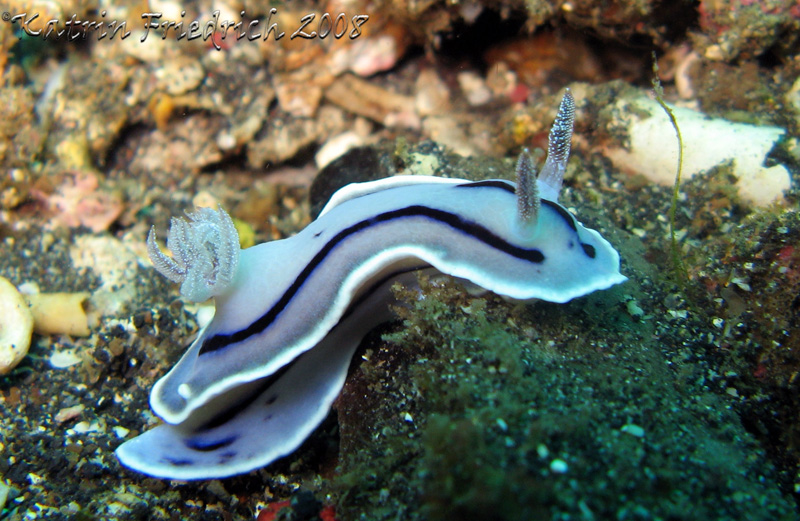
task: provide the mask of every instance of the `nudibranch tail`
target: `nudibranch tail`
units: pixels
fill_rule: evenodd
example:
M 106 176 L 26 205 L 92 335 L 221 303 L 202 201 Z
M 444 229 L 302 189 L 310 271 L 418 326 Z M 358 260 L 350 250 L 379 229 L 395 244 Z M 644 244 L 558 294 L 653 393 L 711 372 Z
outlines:
M 553 126 L 550 133 L 547 158 L 539 176 L 540 188 L 542 197 L 557 202 L 570 151 L 574 122 L 575 103 L 570 89 L 566 89 L 558 110 Z
M 540 200 L 535 168 L 533 162 L 533 158 L 526 147 L 521 153 L 518 159 L 516 167 L 516 175 L 517 179 L 516 190 L 518 212 L 518 218 L 521 224 L 529 226 L 535 226 L 537 219 L 540 206 Z
M 189 300 L 200 302 L 221 294 L 231 285 L 236 274 L 240 251 L 238 234 L 231 218 L 220 206 L 216 211 L 209 208 L 200 208 L 192 213 L 187 213 L 187 219 L 179 218 L 172 218 L 166 246 L 173 252 L 173 259 L 164 254 L 157 245 L 155 229 L 151 228 L 147 241 L 147 251 L 156 270 L 173 282 L 181 283 L 180 293 Z

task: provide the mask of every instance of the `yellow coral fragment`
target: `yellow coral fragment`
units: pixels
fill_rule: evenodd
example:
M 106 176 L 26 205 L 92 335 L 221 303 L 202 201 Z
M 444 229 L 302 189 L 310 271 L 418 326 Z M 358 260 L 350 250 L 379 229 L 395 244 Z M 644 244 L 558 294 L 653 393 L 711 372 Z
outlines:
M 89 336 L 90 332 L 86 313 L 82 303 L 89 298 L 90 292 L 76 292 L 74 293 L 45 293 L 25 295 L 25 299 L 30 307 L 30 311 L 33 315 L 34 329 L 38 334 L 46 335 L 53 334 L 64 334 L 72 336 Z
M 240 248 L 245 249 L 255 245 L 255 231 L 249 223 L 239 219 L 233 218 L 233 223 L 239 235 Z

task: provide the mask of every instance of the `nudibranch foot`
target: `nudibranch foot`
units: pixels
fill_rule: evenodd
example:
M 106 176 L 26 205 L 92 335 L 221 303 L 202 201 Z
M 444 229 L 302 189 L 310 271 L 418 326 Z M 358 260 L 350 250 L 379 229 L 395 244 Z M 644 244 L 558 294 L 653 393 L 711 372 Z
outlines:
M 232 405 L 211 415 L 204 408 L 197 411 L 181 425 L 162 424 L 123 444 L 116 450 L 120 461 L 126 466 L 149 475 L 171 479 L 208 479 L 225 477 L 250 471 L 264 466 L 296 449 L 328 414 L 330 406 L 342 387 L 355 345 L 347 348 L 325 341 L 294 361 L 272 382 L 272 376 L 250 382 L 255 385 L 258 393 L 243 400 L 234 400 Z M 229 395 L 221 395 L 216 401 L 223 401 Z
M 188 480 L 221 478 L 243 473 L 262 467 L 296 450 L 325 418 L 344 384 L 352 356 L 365 334 L 372 328 L 392 318 L 389 303 L 394 302 L 390 288 L 395 281 L 416 288 L 416 270 L 388 278 L 370 290 L 358 304 L 353 306 L 335 328 L 314 348 L 301 355 L 273 375 L 256 380 L 218 397 L 196 411 L 180 425 L 162 424 L 123 444 L 117 450 L 118 457 L 125 466 L 154 477 Z

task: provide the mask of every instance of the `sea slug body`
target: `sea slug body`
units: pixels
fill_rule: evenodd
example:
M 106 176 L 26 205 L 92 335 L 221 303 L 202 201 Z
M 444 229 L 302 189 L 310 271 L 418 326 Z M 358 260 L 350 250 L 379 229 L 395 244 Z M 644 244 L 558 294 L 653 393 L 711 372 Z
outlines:
M 515 299 L 563 302 L 626 281 L 619 271 L 619 253 L 595 231 L 585 228 L 557 201 L 571 141 L 574 101 L 567 90 L 551 133 L 548 157 L 538 179 L 534 179 L 533 162 L 525 150 L 517 165 L 518 184 L 500 180 L 474 182 L 421 176 L 402 176 L 347 186 L 336 193 L 317 219 L 295 236 L 241 250 L 232 247 L 236 235 L 224 210 L 205 210 L 189 215 L 189 221 L 173 220 L 168 245 L 176 255 L 175 262 L 159 250 L 152 234 L 147 243 L 155 267 L 171 280 L 182 283 L 183 296 L 200 300 L 214 296 L 217 314 L 175 366 L 154 386 L 150 401 L 153 411 L 167 422 L 121 445 L 116 452 L 122 464 L 148 475 L 173 479 L 209 479 L 247 472 L 266 465 L 296 449 L 324 418 L 344 383 L 351 356 L 368 330 L 391 318 L 389 286 L 397 280 L 413 281 L 417 270 L 430 270 L 462 278 L 487 290 Z

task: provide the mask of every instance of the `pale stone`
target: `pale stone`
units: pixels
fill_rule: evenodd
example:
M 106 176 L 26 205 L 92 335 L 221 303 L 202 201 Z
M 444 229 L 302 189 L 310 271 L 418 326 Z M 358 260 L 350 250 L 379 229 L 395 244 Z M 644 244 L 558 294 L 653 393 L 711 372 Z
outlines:
M 426 116 L 446 113 L 450 108 L 450 92 L 448 87 L 433 68 L 422 70 L 416 81 L 415 88 L 416 92 L 415 99 L 415 105 L 417 113 L 421 116 Z
M 353 148 L 360 146 L 364 143 L 364 139 L 355 132 L 348 131 L 331 138 L 322 146 L 315 156 L 315 162 L 320 170 Z
M 100 316 L 114 316 L 120 314 L 127 303 L 137 296 L 138 286 L 129 282 L 137 279 L 138 266 L 150 266 L 149 260 L 141 259 L 132 248 L 145 242 L 138 237 L 130 237 L 125 243 L 114 237 L 104 236 L 83 235 L 76 238 L 70 250 L 70 255 L 74 269 L 91 269 L 102 281 L 101 286 L 92 292 L 89 303 L 89 313 L 90 327 L 94 327 L 99 321 Z
M 0 375 L 6 374 L 19 364 L 22 359 L 27 355 L 30 344 L 33 328 L 33 317 L 22 296 L 11 282 L 0 276 Z
M 700 112 L 680 107 L 670 107 L 679 125 L 684 146 L 682 177 L 686 179 L 727 162 L 733 162 L 733 173 L 737 178 L 739 196 L 757 206 L 764 206 L 782 198 L 784 192 L 790 188 L 790 173 L 784 165 L 765 166 L 766 157 L 786 131 L 782 127 L 758 126 L 734 122 L 719 118 L 711 118 Z M 618 168 L 631 173 L 640 174 L 654 182 L 668 186 L 674 184 L 678 158 L 678 141 L 674 130 L 664 110 L 656 101 L 643 96 L 632 99 L 621 99 L 618 103 L 621 125 L 629 138 L 628 146 L 610 147 L 604 151 Z
M 470 71 L 466 71 L 458 74 L 457 78 L 460 87 L 470 105 L 475 106 L 479 106 L 487 103 L 492 99 L 492 94 L 483 78 L 476 73 Z

